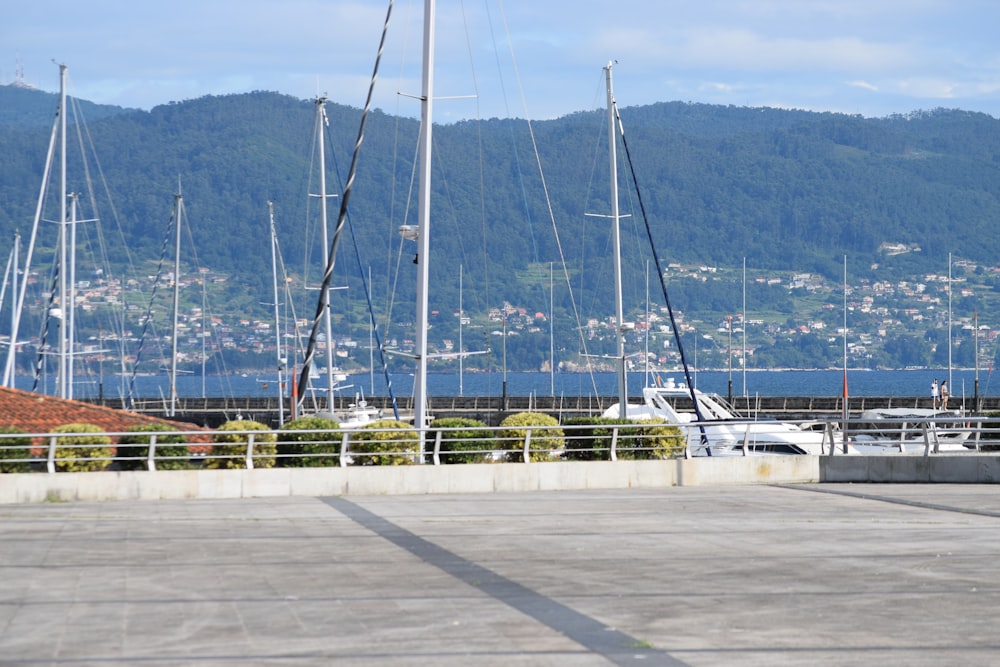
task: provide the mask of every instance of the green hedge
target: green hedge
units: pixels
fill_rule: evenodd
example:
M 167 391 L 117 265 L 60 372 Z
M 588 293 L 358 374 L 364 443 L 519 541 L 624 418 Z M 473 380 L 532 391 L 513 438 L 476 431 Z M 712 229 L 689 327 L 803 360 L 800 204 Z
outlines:
M 493 451 L 496 447 L 492 432 L 485 428 L 486 424 L 481 421 L 468 418 L 455 417 L 435 419 L 430 425 L 430 429 L 441 429 L 439 460 L 441 464 L 474 463 L 488 462 L 492 460 Z M 433 454 L 435 431 L 428 432 L 425 448 L 429 456 Z
M 71 423 L 54 428 L 52 433 L 67 433 L 79 435 L 58 436 L 56 440 L 55 465 L 56 470 L 68 472 L 84 472 L 105 470 L 110 465 L 112 457 L 111 439 L 99 426 L 88 423 Z
M 306 416 L 285 423 L 279 430 L 277 444 L 278 466 L 283 467 L 327 467 L 339 465 L 339 455 L 343 434 L 337 421 L 317 416 Z
M 499 447 L 505 450 L 504 459 L 510 461 L 523 461 L 523 450 L 529 426 L 543 426 L 554 428 L 532 429 L 529 456 L 529 461 L 543 461 L 554 460 L 560 455 L 564 442 L 564 433 L 556 419 L 548 414 L 527 412 L 510 415 L 502 421 L 496 435 Z
M 351 434 L 350 446 L 352 465 L 372 466 L 377 465 L 406 465 L 416 463 L 419 455 L 419 434 L 412 425 L 397 420 L 380 420 L 366 425 Z
M 31 468 L 31 438 L 25 437 L 7 437 L 0 439 L 0 473 L 30 472 Z M 9 434 L 21 434 L 25 431 L 11 427 L 0 427 L 0 433 Z
M 248 434 L 234 432 L 238 431 L 270 431 L 269 427 L 259 422 L 248 420 L 234 420 L 225 423 L 218 427 L 213 435 L 213 442 L 206 465 L 207 468 L 237 469 L 246 467 L 246 457 L 248 441 Z M 254 443 L 253 458 L 254 468 L 269 468 L 275 466 L 275 456 L 277 452 L 275 433 L 268 433 L 255 434 Z
M 179 470 L 192 468 L 189 449 L 184 436 L 176 432 L 177 428 L 165 423 L 150 423 L 134 427 L 120 437 L 116 453 L 116 461 L 120 470 L 148 470 L 147 461 L 152 435 L 156 433 L 155 464 L 157 470 Z
M 617 459 L 671 459 L 683 456 L 685 448 L 685 439 L 683 433 L 678 427 L 655 420 L 639 420 L 635 425 L 624 428 L 620 434 L 616 449 Z
M 615 418 L 595 417 L 586 416 L 571 418 L 564 421 L 565 426 L 574 426 L 575 428 L 566 429 L 566 441 L 564 458 L 568 460 L 610 460 L 610 449 L 612 444 L 613 432 L 612 426 L 621 424 L 621 420 Z M 622 441 L 620 432 L 618 447 Z

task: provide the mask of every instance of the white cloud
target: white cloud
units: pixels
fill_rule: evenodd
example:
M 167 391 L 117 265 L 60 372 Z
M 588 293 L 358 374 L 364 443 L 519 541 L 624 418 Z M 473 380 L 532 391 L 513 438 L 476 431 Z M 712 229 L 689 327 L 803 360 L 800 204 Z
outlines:
M 867 90 L 874 92 L 878 92 L 879 88 L 874 84 L 870 83 L 866 81 L 857 80 L 848 82 L 848 85 L 851 86 Z

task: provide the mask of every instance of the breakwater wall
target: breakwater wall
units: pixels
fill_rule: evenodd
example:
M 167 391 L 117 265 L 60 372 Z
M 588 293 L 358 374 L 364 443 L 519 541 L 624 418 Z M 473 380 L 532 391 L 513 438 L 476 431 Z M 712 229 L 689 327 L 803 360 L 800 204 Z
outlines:
M 580 416 L 598 415 L 618 401 L 614 396 L 510 396 L 506 397 L 460 396 L 441 396 L 428 398 L 429 413 L 436 417 L 466 417 L 476 419 L 495 427 L 509 414 L 527 411 L 543 412 L 562 419 Z M 138 399 L 132 404 L 131 411 L 214 428 L 232 419 L 251 419 L 272 426 L 277 426 L 281 415 L 276 397 L 234 397 L 230 398 L 183 398 L 177 400 L 173 417 L 168 417 L 169 403 L 163 399 Z M 840 397 L 750 397 L 734 396 L 732 402 L 737 411 L 746 415 L 752 414 L 796 420 L 836 418 L 843 413 L 844 399 Z M 853 416 L 867 409 L 897 407 L 932 408 L 930 397 L 848 397 L 847 402 L 848 413 Z M 978 407 L 970 400 L 953 399 L 949 407 L 977 413 L 1000 411 L 1000 397 L 980 397 Z M 381 408 L 387 419 L 393 416 L 392 402 L 388 397 L 372 397 L 367 399 L 367 404 Z M 307 401 L 304 412 L 330 411 L 324 398 Z M 412 398 L 397 398 L 397 407 L 402 415 L 413 413 Z M 352 401 L 335 399 L 332 411 L 336 413 L 346 410 Z M 94 400 L 87 401 L 115 408 L 123 408 L 120 400 Z M 285 421 L 290 420 L 291 402 L 286 400 L 283 407 Z M 679 408 L 691 407 L 689 402 L 679 401 Z

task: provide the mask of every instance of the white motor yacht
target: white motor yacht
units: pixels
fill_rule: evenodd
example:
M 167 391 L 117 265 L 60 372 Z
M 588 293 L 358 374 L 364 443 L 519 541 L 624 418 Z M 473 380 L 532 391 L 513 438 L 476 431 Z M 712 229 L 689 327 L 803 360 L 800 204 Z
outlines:
M 628 404 L 625 417 L 630 420 L 658 420 L 681 427 L 687 439 L 689 450 L 692 456 L 706 456 L 760 454 L 807 454 L 811 455 L 830 454 L 831 446 L 837 447 L 835 453 L 842 453 L 842 448 L 832 430 L 819 431 L 806 429 L 796 424 L 769 419 L 739 416 L 719 395 L 705 393 L 696 389 L 692 392 L 685 384 L 677 383 L 671 377 L 664 385 L 643 388 L 643 404 Z M 703 421 L 698 421 L 698 415 L 692 408 L 680 409 L 677 404 L 691 399 L 693 394 Z M 620 418 L 620 404 L 616 403 L 603 413 L 603 417 Z M 852 446 L 848 446 L 848 454 L 857 453 Z

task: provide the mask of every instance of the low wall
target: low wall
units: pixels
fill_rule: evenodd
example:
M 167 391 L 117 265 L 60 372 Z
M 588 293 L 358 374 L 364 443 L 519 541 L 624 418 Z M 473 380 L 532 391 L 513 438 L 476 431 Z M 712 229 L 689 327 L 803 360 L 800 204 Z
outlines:
M 259 469 L 251 470 L 115 471 L 80 473 L 20 473 L 0 475 L 0 504 L 40 502 L 203 498 L 207 499 L 257 497 L 475 493 L 626 488 L 653 488 L 686 485 L 780 483 L 807 483 L 819 481 L 819 457 L 789 456 L 785 457 L 751 457 L 699 458 L 687 460 L 595 462 L 552 462 L 525 464 L 486 464 Z
M 1000 479 L 1000 457 L 979 455 L 943 456 L 790 456 L 697 458 L 685 460 L 594 462 L 554 462 L 523 464 L 487 464 L 227 470 L 137 471 L 75 473 L 20 473 L 0 475 L 0 504 L 43 502 L 180 499 L 212 499 L 262 497 L 476 493 L 629 488 L 658 488 L 676 486 L 814 483 L 820 482 L 883 483 L 997 483 Z
M 1000 457 L 993 455 L 963 455 L 953 456 L 857 456 L 823 457 L 820 467 L 820 482 L 893 483 L 972 483 L 979 484 L 1000 482 Z

